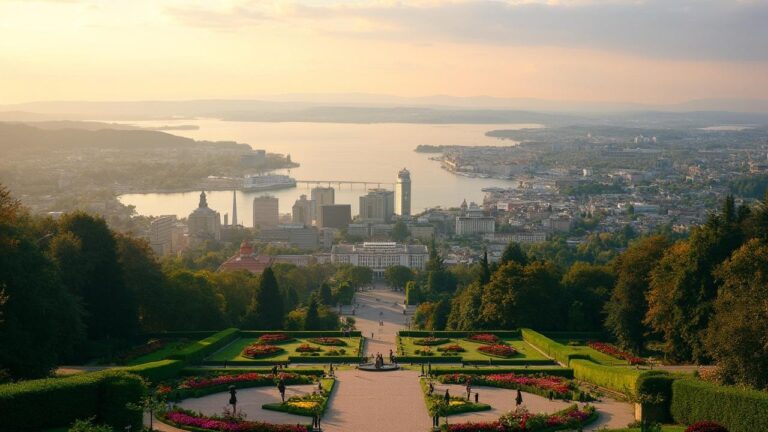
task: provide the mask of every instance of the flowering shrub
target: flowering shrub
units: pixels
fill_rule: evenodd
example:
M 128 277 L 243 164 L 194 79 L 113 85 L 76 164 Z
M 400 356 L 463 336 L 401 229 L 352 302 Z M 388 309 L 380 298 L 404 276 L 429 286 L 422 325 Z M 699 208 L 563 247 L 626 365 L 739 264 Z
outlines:
M 486 345 L 478 347 L 478 351 L 484 354 L 493 356 L 506 358 L 514 356 L 518 354 L 517 350 L 511 346 L 498 344 L 496 345 Z
M 309 338 L 309 342 L 316 344 L 330 346 L 347 346 L 346 342 L 341 339 L 332 337 L 320 337 L 318 338 Z
M 342 349 L 337 350 L 335 349 L 331 349 L 324 355 L 331 356 L 335 356 L 346 355 L 346 350 L 342 348 Z
M 305 353 L 313 353 L 322 351 L 322 348 L 313 346 L 308 344 L 303 344 L 301 345 L 295 349 L 296 352 Z
M 242 356 L 249 358 L 255 358 L 268 356 L 285 351 L 281 348 L 273 345 L 268 345 L 260 343 L 248 345 L 242 352 Z
M 498 344 L 502 341 L 498 336 L 491 334 L 480 333 L 482 334 L 476 334 L 470 335 L 467 339 L 471 341 L 487 344 Z
M 227 419 L 216 416 L 206 416 L 177 408 L 164 415 L 164 419 L 177 426 L 185 427 L 193 427 L 206 430 L 228 432 L 309 432 L 309 427 L 300 425 L 278 425 L 254 421 L 249 421 L 238 419 Z
M 259 337 L 258 341 L 262 344 L 277 344 L 281 343 L 286 342 L 292 339 L 291 337 L 285 334 L 279 333 L 272 334 L 265 334 Z
M 522 390 L 537 389 L 547 392 L 552 391 L 556 397 L 560 398 L 570 395 L 570 392 L 576 388 L 572 383 L 564 378 L 555 376 L 540 376 L 516 375 L 513 373 L 506 373 L 504 374 L 478 375 L 456 374 L 442 375 L 437 378 L 441 383 L 448 384 L 466 384 L 467 380 L 471 380 L 474 385 L 498 387 L 512 389 L 518 389 Z
M 686 428 L 684 432 L 728 432 L 725 427 L 713 422 L 707 421 L 701 421 L 703 422 L 698 422 L 691 425 Z
M 433 356 L 436 354 L 429 348 L 422 348 L 424 349 L 419 349 L 415 350 L 415 354 L 417 355 L 426 356 Z
M 149 341 L 145 344 L 131 349 L 122 353 L 117 356 L 116 361 L 119 363 L 123 363 L 142 356 L 150 354 L 163 348 L 167 345 L 167 341 L 160 339 L 154 339 Z
M 441 345 L 449 342 L 449 339 L 445 338 L 426 337 L 426 338 L 417 339 L 413 340 L 414 345 L 428 346 L 432 346 Z
M 462 352 L 466 351 L 464 348 L 457 344 L 454 344 L 446 346 L 437 348 L 438 351 L 447 352 Z
M 581 410 L 574 405 L 564 410 L 553 414 L 532 414 L 522 408 L 501 417 L 498 421 L 490 422 L 461 423 L 444 426 L 442 430 L 450 432 L 534 432 L 544 430 L 551 431 L 566 428 L 575 429 L 584 424 L 596 412 L 593 406 L 587 406 Z
M 631 353 L 625 352 L 610 344 L 599 342 L 592 341 L 587 343 L 589 347 L 608 355 L 616 358 L 621 359 L 628 361 L 632 365 L 641 365 L 647 363 L 644 359 L 634 356 Z
M 307 384 L 313 381 L 311 377 L 294 373 L 280 373 L 276 375 L 254 372 L 232 375 L 222 375 L 207 377 L 193 377 L 182 380 L 178 387 L 181 389 L 198 389 L 223 385 L 225 386 L 242 383 L 247 383 L 254 386 L 261 385 L 272 385 L 277 379 L 281 379 L 288 384 Z

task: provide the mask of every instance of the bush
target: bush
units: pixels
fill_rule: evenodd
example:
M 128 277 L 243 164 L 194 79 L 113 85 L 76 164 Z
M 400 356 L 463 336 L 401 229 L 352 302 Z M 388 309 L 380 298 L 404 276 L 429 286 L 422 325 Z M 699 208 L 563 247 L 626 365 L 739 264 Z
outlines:
M 156 383 L 177 376 L 185 366 L 183 361 L 178 360 L 163 360 L 159 361 L 147 363 L 131 367 L 123 368 L 122 370 L 141 376 L 153 383 Z
M 759 391 L 727 386 L 721 386 L 704 382 L 696 379 L 678 379 L 672 385 L 672 396 L 671 411 L 673 419 L 678 423 L 689 424 L 705 421 L 713 421 L 723 425 L 731 432 L 745 432 L 768 431 L 768 393 Z
M 635 369 L 630 369 L 625 367 L 600 365 L 589 360 L 575 359 L 571 361 L 571 367 L 574 371 L 575 378 L 580 380 L 587 381 L 596 385 L 617 391 L 632 394 L 636 394 L 637 388 L 637 381 L 643 372 Z
M 636 383 L 636 393 L 640 395 L 643 406 L 643 417 L 648 420 L 663 423 L 669 423 L 671 419 L 670 407 L 672 396 L 672 384 L 677 377 L 662 371 L 650 371 L 641 374 Z
M 469 368 L 457 368 L 441 367 L 432 369 L 433 375 L 459 374 L 478 375 L 494 374 L 513 373 L 517 375 L 531 375 L 542 374 L 552 376 L 557 376 L 569 379 L 573 379 L 573 370 L 564 368 L 553 368 L 543 369 L 516 367 L 510 368 L 485 368 L 481 369 Z
M 230 328 L 198 341 L 174 354 L 170 355 L 169 359 L 181 360 L 190 363 L 197 363 L 237 338 L 239 334 L 239 330 L 235 328 Z
M 50 378 L 0 385 L 0 431 L 15 431 L 36 430 L 72 424 L 76 419 L 86 419 L 94 417 L 97 422 L 123 428 L 129 423 L 137 429 L 141 426 L 141 413 L 129 410 L 125 406 L 127 402 L 138 402 L 145 390 L 143 383 L 139 377 L 122 371 L 104 371 L 76 375 L 62 378 Z
M 705 422 L 700 422 L 693 424 L 686 428 L 685 432 L 729 432 L 726 428 L 714 422 L 704 421 Z

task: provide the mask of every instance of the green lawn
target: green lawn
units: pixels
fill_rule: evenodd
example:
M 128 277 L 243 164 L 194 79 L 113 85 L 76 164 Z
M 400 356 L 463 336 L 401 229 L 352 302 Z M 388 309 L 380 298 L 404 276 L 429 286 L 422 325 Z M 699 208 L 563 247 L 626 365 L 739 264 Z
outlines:
M 457 344 L 467 351 L 458 354 L 460 356 L 455 356 L 458 362 L 462 360 L 467 361 L 479 360 L 485 361 L 490 358 L 495 359 L 500 359 L 496 357 L 489 356 L 476 350 L 484 344 L 469 341 L 459 338 L 451 338 L 448 343 L 438 346 L 431 346 L 430 349 L 436 353 L 434 357 L 442 357 L 436 349 L 442 346 Z M 546 357 L 527 343 L 519 339 L 505 339 L 504 342 L 514 347 L 519 353 L 516 357 L 510 357 L 510 359 L 533 360 L 545 360 Z M 419 339 L 421 338 L 401 337 L 404 349 L 404 352 L 399 354 L 406 356 L 416 356 L 415 351 L 418 349 L 423 349 L 426 347 L 413 344 L 414 339 Z
M 163 360 L 169 356 L 195 342 L 190 340 L 178 340 L 176 341 L 170 341 L 162 348 L 154 352 L 132 359 L 125 364 L 128 366 L 133 366 L 145 363 Z
M 359 337 L 352 337 L 348 338 L 338 338 L 346 342 L 346 346 L 326 346 L 309 343 L 306 338 L 298 338 L 286 343 L 277 345 L 285 351 L 270 357 L 260 357 L 254 360 L 271 360 L 278 362 L 288 361 L 289 356 L 298 356 L 302 355 L 294 350 L 302 344 L 308 344 L 314 346 L 321 347 L 323 350 L 318 357 L 322 357 L 327 352 L 332 349 L 345 349 L 346 353 L 342 355 L 351 356 L 357 356 L 360 339 Z M 257 342 L 258 338 L 240 338 L 216 353 L 212 355 L 209 359 L 213 361 L 248 361 L 253 359 L 241 356 L 243 349 L 249 345 Z

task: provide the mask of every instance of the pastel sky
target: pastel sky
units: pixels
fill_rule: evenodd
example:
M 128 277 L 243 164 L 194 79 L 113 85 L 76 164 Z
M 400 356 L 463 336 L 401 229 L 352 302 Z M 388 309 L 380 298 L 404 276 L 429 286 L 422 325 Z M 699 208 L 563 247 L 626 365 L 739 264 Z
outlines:
M 671 103 L 703 98 L 768 98 L 768 0 L 425 0 L 403 1 L 371 0 L 0 0 L 0 104 L 41 100 L 113 100 L 247 98 L 286 93 L 340 93 L 355 92 L 413 96 L 431 95 L 517 97 L 578 101 Z

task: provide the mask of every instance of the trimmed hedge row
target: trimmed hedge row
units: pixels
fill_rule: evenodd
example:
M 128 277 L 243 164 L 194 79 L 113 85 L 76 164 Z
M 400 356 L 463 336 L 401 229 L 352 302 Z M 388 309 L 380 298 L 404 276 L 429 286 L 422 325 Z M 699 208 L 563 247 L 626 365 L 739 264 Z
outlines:
M 235 374 L 250 373 L 254 372 L 259 373 L 271 373 L 271 368 L 223 368 L 219 369 L 205 368 L 197 368 L 193 367 L 183 369 L 180 374 L 182 376 L 196 376 L 225 373 L 226 374 Z M 324 369 L 313 369 L 291 368 L 289 369 L 280 369 L 279 372 L 294 373 L 302 375 L 322 376 L 325 372 Z
M 141 427 L 142 413 L 126 409 L 127 402 L 137 403 L 145 393 L 145 388 L 140 377 L 122 371 L 103 371 L 74 375 L 69 377 L 40 379 L 0 385 L 0 431 L 19 431 L 36 430 L 70 425 L 76 420 L 95 416 L 97 421 L 121 429 L 130 424 L 136 430 Z
M 591 358 L 587 355 L 576 353 L 567 346 L 559 343 L 541 334 L 530 329 L 522 329 L 521 332 L 523 340 L 535 346 L 549 356 L 566 366 L 570 365 L 571 360 L 576 359 L 584 359 L 591 360 Z
M 521 338 L 521 330 L 501 330 L 479 331 L 435 331 L 413 330 L 402 330 L 397 333 L 401 337 L 427 337 L 431 336 L 449 338 L 463 338 L 473 334 L 492 334 L 500 337 L 501 338 Z
M 509 373 L 513 373 L 517 375 L 530 375 L 543 374 L 551 376 L 556 376 L 571 379 L 575 377 L 572 369 L 562 368 L 531 368 L 509 367 L 479 369 L 473 368 L 441 368 L 432 368 L 432 374 L 437 376 L 442 375 L 456 374 L 479 375 L 504 374 Z
M 637 382 L 643 372 L 638 370 L 619 366 L 607 366 L 598 364 L 590 360 L 578 359 L 573 359 L 569 365 L 574 371 L 574 378 L 592 383 L 596 385 L 624 393 L 636 394 L 637 390 Z
M 155 383 L 177 376 L 185 366 L 184 362 L 177 360 L 171 360 L 170 359 L 146 363 L 130 367 L 122 368 L 120 369 L 143 377 L 153 383 Z
M 146 337 L 152 339 L 183 339 L 200 340 L 218 333 L 218 331 L 210 330 L 208 331 L 177 331 L 161 332 L 149 333 L 145 334 Z
M 643 417 L 654 422 L 667 423 L 671 422 L 670 407 L 672 396 L 672 383 L 680 377 L 660 371 L 649 371 L 640 375 L 637 381 L 637 394 L 644 395 L 650 397 L 650 400 L 642 401 L 643 408 Z
M 348 332 L 336 331 L 286 331 L 274 330 L 270 331 L 258 330 L 240 330 L 240 337 L 257 338 L 265 334 L 273 334 L 277 333 L 284 334 L 297 338 L 333 337 L 362 337 L 361 331 L 352 331 Z
M 237 328 L 231 328 L 226 330 L 216 333 L 204 339 L 197 341 L 185 348 L 169 356 L 168 359 L 181 360 L 188 363 L 197 363 L 237 338 L 240 332 Z
M 305 363 L 310 364 L 319 363 L 323 364 L 332 363 L 336 364 L 339 363 L 352 363 L 356 364 L 361 363 L 362 357 L 356 356 L 289 356 L 289 363 Z
M 494 358 L 490 358 L 487 360 L 464 360 L 462 364 L 469 365 L 474 365 L 483 366 L 502 365 L 511 366 L 515 365 L 522 366 L 526 365 L 535 366 L 558 366 L 555 361 L 548 359 L 512 359 Z
M 723 425 L 731 432 L 745 432 L 768 431 L 768 393 L 759 391 L 727 386 L 720 386 L 699 380 L 690 378 L 677 380 L 672 383 L 672 392 L 671 411 L 673 419 L 678 423 L 689 424 L 701 421 L 713 421 Z

